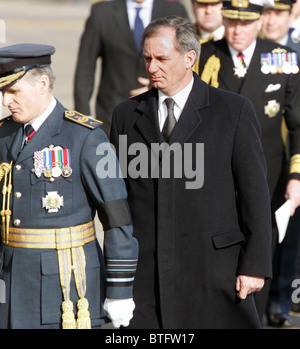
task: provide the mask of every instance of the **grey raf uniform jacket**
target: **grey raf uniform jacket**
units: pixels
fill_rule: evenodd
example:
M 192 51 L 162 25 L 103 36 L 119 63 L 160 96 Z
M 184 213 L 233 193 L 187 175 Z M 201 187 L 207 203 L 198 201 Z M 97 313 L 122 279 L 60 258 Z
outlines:
M 88 300 L 92 323 L 92 327 L 102 324 L 106 315 L 102 305 L 105 298 L 132 298 L 132 288 L 138 251 L 137 241 L 133 238 L 130 214 L 128 209 L 126 191 L 122 178 L 109 178 L 101 175 L 101 159 L 109 161 L 101 147 L 107 148 L 108 140 L 98 123 L 77 113 L 70 119 L 66 118 L 65 109 L 58 101 L 56 107 L 27 145 L 21 150 L 23 125 L 16 123 L 11 119 L 3 123 L 0 129 L 0 163 L 13 161 L 12 174 L 11 214 L 10 228 L 31 229 L 50 229 L 71 227 L 87 223 L 93 220 L 97 211 L 105 231 L 104 238 L 105 260 L 97 239 L 83 245 L 86 261 L 86 296 Z M 0 277 L 6 285 L 6 303 L 0 303 L 0 328 L 61 328 L 61 307 L 63 296 L 59 275 L 58 253 L 55 248 L 22 248 L 7 246 L 3 241 L 3 232 L 0 247 Z M 36 166 L 33 157 L 36 152 L 55 145 L 69 150 L 69 163 L 73 173 L 67 177 L 60 176 L 51 180 L 43 175 L 38 176 L 33 170 Z M 44 203 L 45 198 L 54 191 L 56 200 L 63 200 L 53 212 Z M 72 275 L 70 291 L 70 297 L 75 307 L 79 298 Z M 116 162 L 111 151 L 109 160 Z M 131 265 L 124 273 L 124 264 Z M 111 268 L 116 261 L 118 266 Z

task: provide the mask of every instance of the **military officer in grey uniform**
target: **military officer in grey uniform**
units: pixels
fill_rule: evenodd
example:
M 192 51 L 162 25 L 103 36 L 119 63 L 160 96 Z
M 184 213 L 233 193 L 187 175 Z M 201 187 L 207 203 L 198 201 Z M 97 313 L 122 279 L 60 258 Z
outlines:
M 300 78 L 297 53 L 293 52 L 287 47 L 271 41 L 257 38 L 262 25 L 261 16 L 263 9 L 274 6 L 274 2 L 267 0 L 233 0 L 231 1 L 224 1 L 222 10 L 225 28 L 225 38 L 215 42 L 210 42 L 203 45 L 199 65 L 199 74 L 204 81 L 216 87 L 238 93 L 248 98 L 253 102 L 260 125 L 263 150 L 267 161 L 268 175 L 268 181 L 272 204 L 273 213 L 283 204 L 286 199 L 291 199 L 291 216 L 300 204 L 300 101 Z M 289 170 L 286 158 L 286 151 L 282 136 L 282 121 L 284 117 L 290 134 L 290 149 Z M 257 299 L 266 295 L 267 286 L 256 298 L 261 318 L 265 308 L 266 300 Z M 273 215 L 274 231 L 274 246 L 277 241 L 275 220 Z
M 3 94 L 3 105 L 9 108 L 11 116 L 1 121 L 0 134 L 0 182 L 2 191 L 0 261 L 0 278 L 5 283 L 6 303 L 0 303 L 0 328 L 88 328 L 101 326 L 109 316 L 115 327 L 128 326 L 134 307 L 132 292 L 138 253 L 138 243 L 132 235 L 131 218 L 127 203 L 127 195 L 123 180 L 117 170 L 113 176 L 107 176 L 104 163 L 108 162 L 118 165 L 106 136 L 101 128 L 101 122 L 65 108 L 52 96 L 53 78 L 51 67 L 51 57 L 55 50 L 53 46 L 34 44 L 20 44 L 0 48 L 0 88 Z M 96 236 L 94 221 L 96 210 L 104 227 L 104 258 Z

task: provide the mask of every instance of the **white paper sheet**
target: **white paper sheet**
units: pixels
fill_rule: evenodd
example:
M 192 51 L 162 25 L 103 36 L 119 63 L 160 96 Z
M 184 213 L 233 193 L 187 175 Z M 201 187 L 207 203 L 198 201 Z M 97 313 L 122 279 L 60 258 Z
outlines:
M 280 244 L 283 240 L 285 236 L 290 217 L 290 210 L 291 204 L 290 200 L 287 200 L 275 213 L 275 217 L 278 229 L 278 241 Z

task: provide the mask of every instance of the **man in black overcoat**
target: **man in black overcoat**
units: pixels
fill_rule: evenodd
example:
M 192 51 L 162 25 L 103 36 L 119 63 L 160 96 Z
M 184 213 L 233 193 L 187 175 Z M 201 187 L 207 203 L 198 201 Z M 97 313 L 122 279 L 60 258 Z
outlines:
M 127 100 L 117 106 L 113 113 L 111 139 L 119 156 L 122 173 L 125 178 L 129 203 L 133 219 L 134 235 L 139 242 L 140 251 L 134 290 L 135 312 L 130 328 L 164 328 L 168 329 L 199 328 L 257 328 L 261 326 L 252 294 L 263 287 L 265 278 L 271 278 L 271 241 L 270 202 L 266 177 L 266 167 L 261 145 L 259 127 L 253 106 L 246 98 L 208 86 L 191 70 L 200 52 L 200 43 L 190 21 L 175 16 L 152 22 L 145 30 L 142 39 L 145 64 L 152 87 L 148 92 Z M 172 97 L 175 104 L 167 114 L 166 98 Z

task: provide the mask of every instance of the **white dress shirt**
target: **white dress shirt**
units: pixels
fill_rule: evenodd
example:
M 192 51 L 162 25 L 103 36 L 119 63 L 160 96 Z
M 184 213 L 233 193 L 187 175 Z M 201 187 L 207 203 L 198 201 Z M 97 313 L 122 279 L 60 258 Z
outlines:
M 185 105 L 189 95 L 192 89 L 194 78 L 192 78 L 191 82 L 182 90 L 180 92 L 173 96 L 167 96 L 160 91 L 158 91 L 158 107 L 159 127 L 161 132 L 167 116 L 167 108 L 165 103 L 163 103 L 165 99 L 170 97 L 175 101 L 174 110 L 174 115 L 176 119 L 177 122 Z
M 51 101 L 48 107 L 39 117 L 34 120 L 31 124 L 34 130 L 36 133 L 43 123 L 53 111 L 56 105 L 56 100 L 52 95 Z M 24 145 L 25 139 L 25 135 L 24 133 L 23 143 Z M 25 129 L 25 128 L 28 123 L 25 123 L 24 126 L 24 131 Z
M 252 42 L 252 43 L 248 48 L 243 51 L 244 56 L 244 61 L 246 65 L 246 66 L 248 69 L 250 64 L 256 45 L 256 40 Z M 228 47 L 233 60 L 234 65 L 235 67 L 239 66 L 240 62 L 237 56 L 239 52 L 233 48 L 228 44 Z
M 144 26 L 144 28 L 150 23 L 152 15 L 153 0 L 146 0 L 141 4 L 136 3 L 134 0 L 126 0 L 127 10 L 129 23 L 131 30 L 134 30 L 135 19 L 136 15 L 136 9 L 137 7 L 141 7 L 140 13 L 139 14 Z

